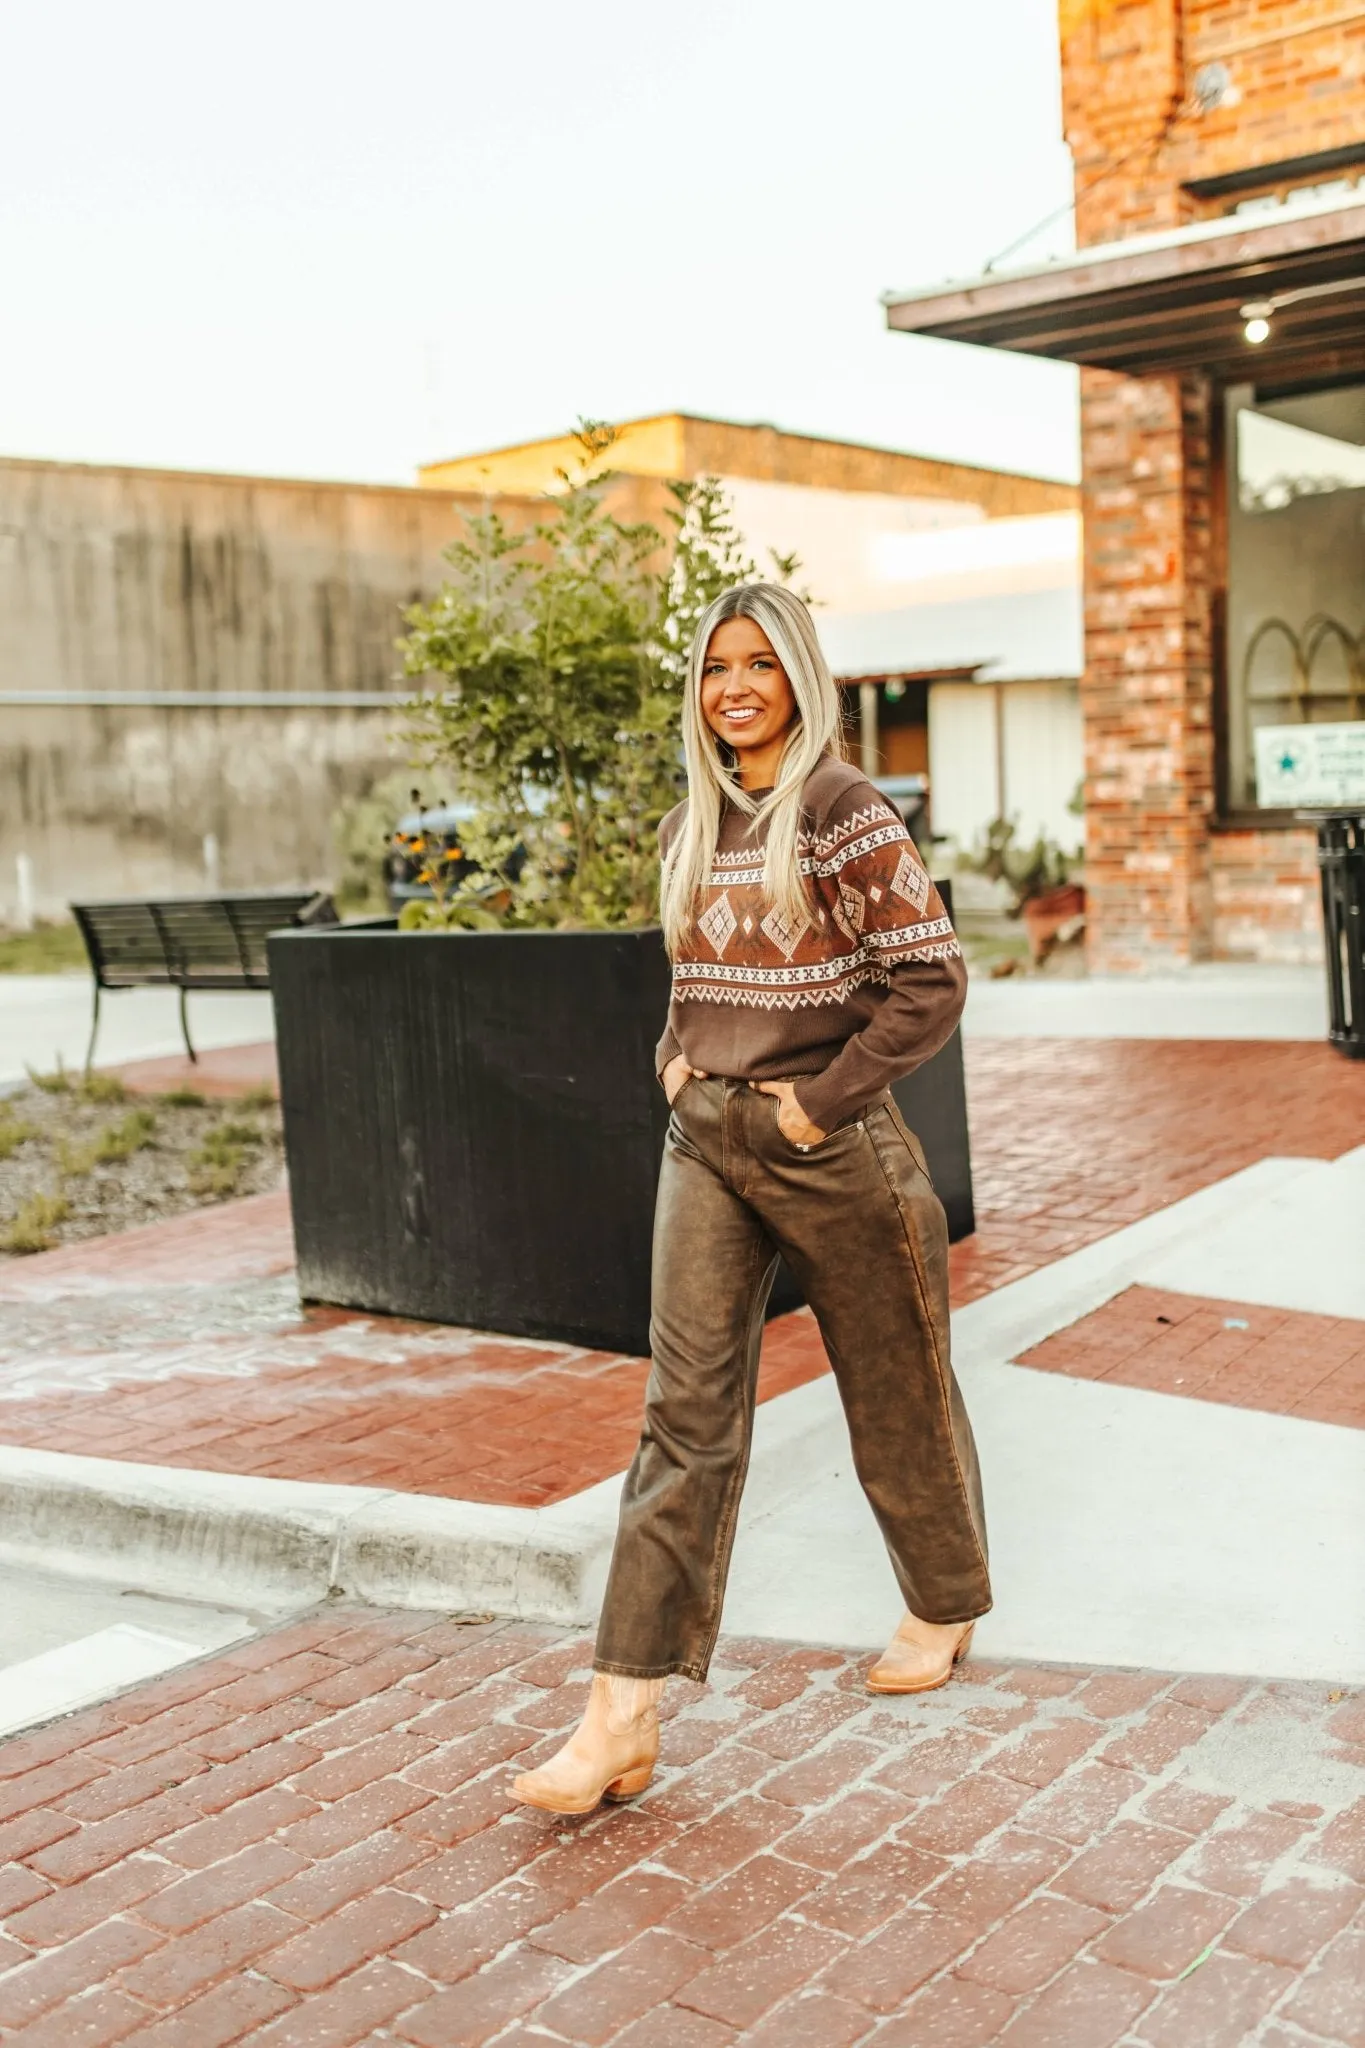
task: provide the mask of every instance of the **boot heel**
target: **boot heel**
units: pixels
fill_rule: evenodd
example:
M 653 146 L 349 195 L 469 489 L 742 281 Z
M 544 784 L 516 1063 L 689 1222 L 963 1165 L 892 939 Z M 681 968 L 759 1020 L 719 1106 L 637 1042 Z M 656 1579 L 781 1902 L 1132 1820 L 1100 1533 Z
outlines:
M 652 1778 L 653 1765 L 646 1765 L 623 1774 L 611 1782 L 604 1790 L 603 1798 L 615 1804 L 638 1796 L 645 1791 Z
M 970 1647 L 974 1631 L 974 1622 L 965 1631 L 954 1653 L 953 1661 L 954 1665 L 963 1660 L 966 1656 Z

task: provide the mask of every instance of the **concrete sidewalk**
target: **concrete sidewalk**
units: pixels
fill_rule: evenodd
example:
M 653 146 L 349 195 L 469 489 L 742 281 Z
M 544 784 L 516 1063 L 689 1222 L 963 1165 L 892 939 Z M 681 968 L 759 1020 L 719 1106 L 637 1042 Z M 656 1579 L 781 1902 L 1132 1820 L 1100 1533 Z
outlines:
M 1324 1041 L 1328 1030 L 1325 966 L 1287 967 L 1208 963 L 1167 974 L 1070 978 L 1030 975 L 994 979 L 980 973 L 971 976 L 963 1031 L 979 1036 L 1230 1041 Z
M 93 986 L 88 974 L 73 973 L 54 975 L 0 975 L 0 1089 L 24 1080 L 27 1069 L 48 1072 L 60 1062 L 73 1070 L 83 1065 L 90 1036 Z M 96 1057 L 101 1067 L 184 1053 L 175 990 L 135 989 L 104 994 Z M 191 1035 L 198 1050 L 259 1042 L 273 1036 L 273 1013 L 268 992 L 191 994 L 188 1007 Z

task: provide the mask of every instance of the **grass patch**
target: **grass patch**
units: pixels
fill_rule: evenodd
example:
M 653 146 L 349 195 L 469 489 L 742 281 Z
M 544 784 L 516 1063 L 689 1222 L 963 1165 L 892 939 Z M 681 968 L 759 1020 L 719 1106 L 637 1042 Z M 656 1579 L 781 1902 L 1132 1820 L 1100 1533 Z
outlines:
M 235 1192 L 253 1153 L 264 1141 L 264 1134 L 258 1125 L 240 1118 L 224 1118 L 209 1130 L 200 1148 L 190 1155 L 188 1183 L 192 1192 L 214 1199 L 225 1199 Z
M 239 1185 L 246 1162 L 245 1156 L 238 1152 L 229 1160 L 202 1162 L 192 1166 L 188 1176 L 188 1186 L 194 1194 L 213 1200 L 227 1199 L 235 1193 Z
M 277 1101 L 276 1089 L 271 1082 L 255 1084 L 237 1099 L 239 1107 L 249 1110 L 261 1110 L 274 1108 Z
M 97 1070 L 91 1070 L 81 1076 L 76 1085 L 79 1093 L 84 1099 L 92 1102 L 109 1104 L 126 1101 L 128 1094 L 127 1086 L 115 1075 Z
M 75 1095 L 86 1101 L 107 1104 L 120 1103 L 126 1100 L 129 1092 L 125 1084 L 117 1075 L 98 1070 L 79 1073 L 67 1068 L 60 1055 L 54 1068 L 46 1072 L 41 1072 L 28 1065 L 25 1070 L 31 1083 L 47 1095 Z
M 22 1145 L 37 1134 L 35 1126 L 10 1116 L 0 1109 L 0 1161 L 7 1159 Z
M 85 947 L 77 926 L 71 920 L 53 924 L 41 924 L 27 932 L 0 931 L 0 973 L 53 973 L 82 968 L 88 965 Z
M 170 1107 L 198 1108 L 206 1106 L 206 1098 L 200 1091 L 183 1085 L 161 1093 L 157 1099 L 164 1105 Z
M 242 1119 L 227 1118 L 210 1129 L 205 1138 L 205 1148 L 220 1151 L 256 1146 L 263 1142 L 263 1133 L 258 1125 Z
M 154 1111 L 144 1107 L 133 1110 L 117 1124 L 107 1126 L 95 1139 L 96 1164 L 110 1164 L 124 1161 L 153 1142 L 157 1119 Z
M 58 1144 L 56 1155 L 59 1171 L 68 1179 L 86 1176 L 97 1166 L 121 1163 L 152 1143 L 156 1127 L 156 1113 L 146 1107 L 136 1109 L 118 1123 L 109 1125 L 83 1144 L 65 1140 Z
M 41 1072 L 26 1064 L 25 1070 L 31 1083 L 44 1093 L 54 1095 L 71 1093 L 77 1081 L 59 1057 L 55 1068 L 48 1072 Z
M 70 1214 L 69 1204 L 63 1196 L 42 1193 L 29 1196 L 0 1235 L 0 1251 L 16 1255 L 27 1255 L 51 1249 L 56 1242 L 53 1232 Z

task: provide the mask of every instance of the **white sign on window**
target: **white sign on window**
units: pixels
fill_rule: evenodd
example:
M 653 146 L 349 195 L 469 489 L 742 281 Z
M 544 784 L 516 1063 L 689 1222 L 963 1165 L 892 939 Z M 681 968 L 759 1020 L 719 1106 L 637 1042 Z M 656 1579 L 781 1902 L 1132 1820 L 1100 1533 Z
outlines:
M 1300 724 L 1262 727 L 1254 733 L 1258 803 L 1267 808 L 1335 808 L 1365 804 L 1365 720 L 1347 723 Z

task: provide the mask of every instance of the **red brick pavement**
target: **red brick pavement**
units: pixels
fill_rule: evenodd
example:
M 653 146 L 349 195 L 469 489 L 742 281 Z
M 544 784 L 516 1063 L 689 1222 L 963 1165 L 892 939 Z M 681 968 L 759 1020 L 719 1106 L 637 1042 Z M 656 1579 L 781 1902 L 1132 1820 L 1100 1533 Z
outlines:
M 118 1237 L 0 1265 L 0 1305 L 13 1304 L 0 1339 L 0 1438 L 12 1444 L 265 1476 L 371 1484 L 512 1505 L 551 1502 L 622 1469 L 635 1443 L 645 1371 L 642 1362 L 326 1310 L 301 1313 L 279 1280 L 293 1263 L 285 1196 L 268 1194 Z M 965 1303 L 1272 1152 L 1332 1157 L 1365 1141 L 1365 1071 L 1319 1045 L 1123 1041 L 967 1041 L 979 1233 L 952 1251 L 953 1299 Z M 767 1399 L 828 1369 L 808 1316 L 770 1325 L 759 1394 Z
M 964 1303 L 1039 1268 L 1267 1156 L 1335 1158 L 1365 1142 L 1365 1064 L 1347 1061 L 1325 1044 L 1191 1041 L 967 1039 L 966 1051 L 978 1232 L 954 1250 L 954 1299 Z
M 1365 2039 L 1365 1695 L 1317 1686 L 969 1663 L 945 1691 L 911 1702 L 872 1701 L 860 1688 L 867 1659 L 819 1649 L 723 1639 L 710 1687 L 671 1686 L 660 1775 L 642 1801 L 583 1821 L 556 1821 L 512 1806 L 507 1774 L 549 1753 L 582 1707 L 589 1641 L 523 1625 L 331 1609 L 0 1748 L 0 2037 L 17 2048 L 224 2048 L 345 2048 L 390 2042 L 413 2048 L 727 2048 L 974 2048 L 1238 2048 L 1358 2048 Z
M 155 1095 L 181 1088 L 192 1089 L 208 1099 L 233 1099 L 267 1086 L 278 1096 L 278 1069 L 273 1041 L 204 1050 L 194 1062 L 184 1055 L 139 1060 L 110 1068 L 133 1094 Z
M 0 1258 L 0 1304 L 44 1301 L 97 1293 L 143 1293 L 162 1287 L 210 1287 L 283 1275 L 293 1270 L 294 1254 L 287 1189 L 282 1189 L 197 1210 L 124 1232 L 71 1244 L 28 1258 Z
M 1365 1320 L 1285 1311 L 1134 1286 L 1021 1356 L 1018 1363 L 1046 1370 L 1356 1427 L 1365 1427 Z

